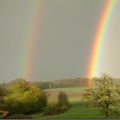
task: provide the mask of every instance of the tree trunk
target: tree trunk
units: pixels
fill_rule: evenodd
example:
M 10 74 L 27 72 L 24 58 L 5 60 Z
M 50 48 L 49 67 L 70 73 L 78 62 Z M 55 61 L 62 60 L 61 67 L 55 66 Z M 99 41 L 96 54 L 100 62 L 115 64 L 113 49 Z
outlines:
M 106 104 L 105 112 L 106 118 L 109 116 L 109 104 Z
M 106 109 L 106 113 L 104 114 L 106 114 L 106 118 L 109 116 L 108 109 Z

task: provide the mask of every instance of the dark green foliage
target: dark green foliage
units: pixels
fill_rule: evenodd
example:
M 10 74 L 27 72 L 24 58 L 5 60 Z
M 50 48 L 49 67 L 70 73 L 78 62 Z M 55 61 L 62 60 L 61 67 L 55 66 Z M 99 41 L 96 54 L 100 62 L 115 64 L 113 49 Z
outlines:
M 37 87 L 22 79 L 21 79 L 14 81 L 14 84 L 11 84 L 9 88 L 8 86 L 8 91 L 9 91 L 8 95 L 4 97 L 4 101 L 3 102 L 4 104 L 3 109 L 9 111 L 10 114 L 27 114 L 35 112 L 40 111 L 46 106 L 47 102 L 47 97 L 45 92 L 41 89 Z
M 5 87 L 6 86 L 0 86 L 0 110 L 3 108 L 4 104 L 4 98 L 8 93 Z
M 2 97 L 6 95 L 7 94 L 7 90 L 6 90 L 5 86 L 0 86 L 0 97 Z
M 69 103 L 67 95 L 63 92 L 60 92 L 58 96 L 58 105 L 62 106 L 66 105 L 69 106 Z
M 45 110 L 45 114 L 48 114 L 49 115 L 62 113 L 69 109 L 70 107 L 70 106 L 67 96 L 64 92 L 60 92 L 58 96 L 57 101 L 56 103 L 52 103 L 52 102 L 47 105 Z
M 52 115 L 60 113 L 59 110 L 61 108 L 59 108 L 57 103 L 51 103 L 53 102 L 49 103 L 48 104 L 45 108 L 44 113 L 46 115 Z

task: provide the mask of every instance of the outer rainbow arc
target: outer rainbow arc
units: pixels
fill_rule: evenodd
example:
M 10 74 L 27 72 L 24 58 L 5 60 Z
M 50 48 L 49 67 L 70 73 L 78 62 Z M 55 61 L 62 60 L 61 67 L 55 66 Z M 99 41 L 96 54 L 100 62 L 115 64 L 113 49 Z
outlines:
M 103 44 L 105 35 L 107 30 L 107 26 L 110 18 L 111 13 L 113 9 L 114 3 L 115 5 L 115 0 L 106 0 L 106 2 L 104 8 L 102 12 L 102 15 L 99 23 L 97 29 L 97 31 L 94 38 L 93 43 L 91 54 L 91 56 L 88 69 L 87 77 L 89 78 L 88 83 L 88 87 L 92 87 L 92 84 L 91 80 L 94 76 L 95 78 L 95 76 L 97 72 L 97 67 L 98 61 L 100 58 L 99 59 L 100 55 L 100 52 L 102 51 L 100 51 Z
M 27 41 L 27 47 L 25 48 L 27 48 L 25 60 L 24 66 L 25 65 L 24 69 L 23 78 L 27 79 L 25 80 L 30 80 L 33 62 L 34 55 L 36 43 L 38 41 L 36 41 L 38 33 L 39 28 L 41 23 L 42 17 L 41 15 L 43 11 L 42 9 L 43 7 L 43 1 L 40 1 L 35 4 L 37 4 L 35 10 L 35 12 L 33 14 L 33 19 L 31 25 L 30 31 L 29 33 L 29 37 Z

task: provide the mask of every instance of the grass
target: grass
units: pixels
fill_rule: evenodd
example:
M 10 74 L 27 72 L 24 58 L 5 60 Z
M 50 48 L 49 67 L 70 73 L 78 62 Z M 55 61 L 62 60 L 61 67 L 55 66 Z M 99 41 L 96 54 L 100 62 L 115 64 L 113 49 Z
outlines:
M 53 115 L 44 116 L 43 113 L 37 113 L 32 115 L 33 118 L 104 118 L 104 114 L 97 108 L 93 108 L 85 107 L 87 106 L 83 104 L 79 102 L 80 103 L 73 103 L 71 108 L 67 111 L 61 114 Z
M 43 113 L 36 113 L 31 116 L 34 118 L 104 118 L 104 114 L 97 108 L 94 108 L 88 107 L 84 104 L 79 101 L 81 101 L 81 97 L 79 96 L 68 96 L 68 98 L 72 106 L 69 110 L 61 114 L 54 115 L 44 116 Z M 73 87 L 69 88 L 62 88 L 48 89 L 45 91 L 62 91 L 66 93 L 70 92 L 74 93 L 78 92 L 83 93 L 85 91 L 85 87 Z M 49 96 L 49 101 L 51 101 L 57 98 L 53 97 L 55 96 L 51 96 L 50 98 Z
M 54 116 L 54 118 L 104 118 L 104 116 L 101 111 L 97 108 L 90 108 L 81 103 L 74 103 L 72 107 L 70 108 L 72 109 L 70 109 L 64 113 Z

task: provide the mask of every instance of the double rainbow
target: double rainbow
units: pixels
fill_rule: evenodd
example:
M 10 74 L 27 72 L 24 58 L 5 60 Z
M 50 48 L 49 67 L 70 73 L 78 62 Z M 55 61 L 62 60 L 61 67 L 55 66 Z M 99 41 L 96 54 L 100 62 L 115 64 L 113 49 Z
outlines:
M 96 76 L 97 72 L 97 66 L 99 62 L 100 59 L 101 49 L 103 45 L 103 43 L 105 39 L 106 33 L 110 18 L 116 2 L 116 0 L 105 0 L 105 4 L 103 9 L 101 17 L 100 22 L 98 22 L 98 23 L 95 36 L 93 40 L 93 44 L 91 49 L 90 60 L 89 64 L 88 69 L 87 77 L 89 78 L 88 85 L 89 86 L 91 86 L 91 79 Z M 34 50 L 36 46 L 36 39 L 38 32 L 40 22 L 41 24 L 42 15 L 41 15 L 43 11 L 43 0 L 37 0 L 35 4 L 35 11 L 32 13 L 33 15 L 28 32 L 27 38 L 26 39 L 26 43 L 27 49 L 24 54 L 24 58 L 26 58 L 22 60 L 24 61 L 23 68 L 24 68 L 23 77 L 24 78 L 28 80 L 29 80 L 31 74 L 32 68 L 32 64 L 33 60 Z

